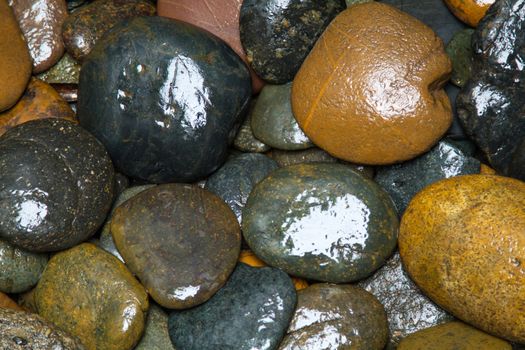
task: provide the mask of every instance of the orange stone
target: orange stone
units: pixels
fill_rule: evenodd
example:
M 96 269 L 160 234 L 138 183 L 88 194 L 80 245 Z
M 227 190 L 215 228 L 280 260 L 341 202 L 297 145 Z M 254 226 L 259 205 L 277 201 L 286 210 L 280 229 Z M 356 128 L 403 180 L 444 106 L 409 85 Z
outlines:
M 14 301 L 7 295 L 4 293 L 0 292 L 0 308 L 6 308 L 16 310 L 23 311 L 23 308 L 22 308 Z
M 467 24 L 473 27 L 476 27 L 481 19 L 483 18 L 486 12 L 489 8 L 496 0 L 444 0 L 444 1 L 453 14 L 462 21 Z
M 335 157 L 355 163 L 377 165 L 395 163 L 413 158 L 427 151 L 437 142 L 450 126 L 452 119 L 452 112 L 450 102 L 443 88 L 451 73 L 451 63 L 445 51 L 442 40 L 427 26 L 413 17 L 391 6 L 375 2 L 354 5 L 339 14 L 330 24 L 315 45 L 293 81 L 292 104 L 294 114 L 301 128 L 314 143 Z
M 481 162 L 480 170 L 480 174 L 489 175 L 496 175 L 496 170 L 495 170 L 487 165 L 482 163 Z

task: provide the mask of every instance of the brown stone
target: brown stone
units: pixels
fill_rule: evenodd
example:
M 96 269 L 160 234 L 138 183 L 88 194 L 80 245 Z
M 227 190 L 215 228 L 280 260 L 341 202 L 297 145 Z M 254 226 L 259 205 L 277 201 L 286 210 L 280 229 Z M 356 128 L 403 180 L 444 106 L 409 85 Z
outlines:
M 443 43 L 431 29 L 415 18 L 386 4 L 372 2 L 354 5 L 339 14 L 330 24 L 317 42 L 294 79 L 292 91 L 292 105 L 294 114 L 301 128 L 314 143 L 335 157 L 361 164 L 388 164 L 410 159 L 430 149 L 447 130 L 452 120 L 450 101 L 442 88 L 451 73 L 451 63 L 445 52 Z
M 0 0 L 0 77 L 0 112 L 5 110 L 13 106 L 23 93 L 31 75 L 31 59 L 28 48 L 13 12 L 6 0 Z
M 407 271 L 415 282 L 431 299 L 458 318 L 486 332 L 517 342 L 525 342 L 525 315 L 522 308 L 525 303 L 525 203 L 525 183 L 514 179 L 491 175 L 467 175 L 447 179 L 428 186 L 413 198 L 402 219 L 399 237 L 399 250 Z
M 22 307 L 21 307 L 7 295 L 1 292 L 0 293 L 0 309 L 11 309 L 16 310 L 23 311 Z

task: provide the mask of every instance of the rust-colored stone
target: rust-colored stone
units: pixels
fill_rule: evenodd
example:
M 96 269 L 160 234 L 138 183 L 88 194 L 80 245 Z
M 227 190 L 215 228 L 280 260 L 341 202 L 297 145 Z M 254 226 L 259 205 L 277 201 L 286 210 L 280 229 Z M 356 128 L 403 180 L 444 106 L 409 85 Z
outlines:
M 444 0 L 444 1 L 454 15 L 462 21 L 467 24 L 475 28 L 479 22 L 484 16 L 486 12 L 489 8 L 496 0 Z
M 21 307 L 7 295 L 4 293 L 0 292 L 0 308 L 6 308 L 16 310 L 23 311 L 23 308 Z

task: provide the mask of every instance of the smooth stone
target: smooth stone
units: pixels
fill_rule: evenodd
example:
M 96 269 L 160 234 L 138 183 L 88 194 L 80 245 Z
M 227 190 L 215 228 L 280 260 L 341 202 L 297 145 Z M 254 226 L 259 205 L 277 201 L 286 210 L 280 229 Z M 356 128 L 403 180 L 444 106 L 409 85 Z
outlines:
M 446 51 L 452 61 L 453 69 L 452 71 L 451 82 L 459 87 L 463 87 L 470 78 L 471 75 L 473 54 L 471 43 L 471 38 L 475 30 L 467 28 L 459 31 L 454 35 L 446 47 Z
M 296 303 L 296 293 L 292 282 L 288 275 L 278 269 L 268 267 L 260 268 L 254 268 L 240 263 L 224 286 L 206 303 L 191 309 L 180 311 L 173 311 L 169 316 L 169 330 L 171 339 L 176 348 L 188 350 L 217 349 L 225 349 L 248 350 L 252 349 L 263 350 L 276 349 L 292 317 Z
M 23 350 L 29 349 L 34 350 L 84 350 L 85 348 L 80 341 L 45 320 L 40 316 L 35 314 L 0 308 L 0 349 Z
M 0 113 L 0 136 L 15 126 L 26 122 L 32 120 L 51 118 L 59 118 L 68 120 L 77 123 L 75 114 L 67 102 L 59 95 L 55 89 L 48 84 L 32 77 L 27 88 L 19 101 L 10 109 L 4 112 Z
M 373 295 L 358 287 L 350 285 L 315 284 L 297 293 L 297 305 L 294 316 L 290 324 L 286 335 L 280 345 L 278 350 L 290 350 L 294 349 L 311 350 L 334 350 L 353 349 L 382 350 L 387 342 L 388 336 L 388 324 L 384 308 L 381 304 Z
M 443 180 L 428 186 L 414 197 L 402 218 L 398 243 L 400 254 L 407 272 L 416 283 L 432 300 L 458 318 L 484 331 L 512 341 L 525 343 L 525 316 L 521 307 L 525 303 L 523 263 L 525 259 L 525 241 L 522 236 L 525 231 L 525 183 L 515 179 L 491 175 L 466 175 Z
M 77 61 L 82 62 L 92 50 L 96 44 L 103 36 L 107 32 L 117 24 L 125 20 L 141 16 L 151 16 L 155 14 L 155 6 L 150 2 L 146 0 L 96 0 L 71 14 L 65 21 L 62 28 L 63 39 L 67 52 Z
M 476 27 L 480 21 L 485 15 L 489 7 L 497 0 L 444 0 L 445 3 L 454 15 L 462 21 L 467 24 L 473 27 Z
M 176 350 L 170 339 L 168 329 L 168 315 L 162 308 L 153 303 L 152 303 L 148 312 L 144 334 L 139 343 L 133 350 Z
M 452 316 L 435 304 L 427 297 L 426 297 L 411 279 L 404 269 L 399 254 L 396 252 L 381 268 L 368 278 L 358 283 L 358 285 L 375 296 L 384 307 L 387 315 L 390 334 L 389 340 L 386 349 L 396 349 L 400 340 L 412 333 L 446 322 L 453 320 Z
M 274 0 L 244 0 L 241 6 L 239 24 L 241 42 L 246 52 L 247 60 L 257 75 L 266 81 L 275 84 L 282 84 L 292 80 L 306 57 L 323 31 L 334 17 L 345 8 L 345 2 L 341 0 L 327 0 L 323 1 L 309 0 L 292 0 L 288 1 Z
M 179 184 L 164 184 L 143 191 L 117 207 L 111 220 L 111 232 L 116 246 L 127 266 L 139 279 L 153 299 L 163 307 L 174 309 L 182 309 L 192 307 L 206 301 L 222 287 L 234 269 L 240 252 L 241 240 L 240 228 L 235 216 L 229 207 L 215 194 L 193 185 Z
M 35 303 L 40 315 L 60 328 L 78 337 L 88 350 L 131 350 L 138 342 L 143 332 L 148 306 L 148 296 L 143 287 L 117 258 L 89 243 L 84 243 L 68 250 L 58 253 L 51 258 L 35 290 Z
M 61 96 L 61 98 L 68 102 L 69 106 L 73 109 L 72 104 L 77 102 L 78 98 L 78 84 L 72 84 L 52 83 L 51 85 L 56 92 Z
M 291 104 L 291 92 L 292 84 L 288 83 L 283 85 L 266 85 L 262 90 L 257 99 L 254 107 L 251 113 L 251 125 L 254 136 L 266 144 L 272 147 L 283 150 L 300 150 L 309 148 L 314 146 L 313 144 L 298 126 L 293 114 Z
M 272 148 L 265 144 L 256 138 L 253 133 L 251 126 L 251 112 L 249 112 L 240 127 L 234 140 L 233 146 L 238 150 L 243 152 L 258 153 L 263 153 L 268 151 Z M 252 109 L 255 103 L 252 101 L 250 109 Z
M 0 37 L 0 80 L 2 84 L 0 87 L 0 112 L 10 108 L 16 103 L 23 93 L 31 76 L 32 66 L 31 57 L 26 43 L 17 21 L 7 0 L 0 0 L 0 17 L 2 20 L 0 23 L 0 33 L 3 33 Z
M 75 60 L 66 52 L 61 59 L 53 66 L 48 70 L 36 76 L 41 80 L 50 84 L 54 83 L 65 84 L 78 84 L 79 80 L 81 65 Z
M 509 167 L 513 159 L 525 159 L 524 153 L 525 147 L 520 147 L 525 141 L 525 119 L 523 111 L 525 105 L 525 101 L 522 97 L 525 92 L 525 67 L 521 62 L 525 57 L 525 0 L 514 0 L 510 1 L 499 1 L 492 5 L 483 20 L 479 24 L 472 38 L 472 47 L 474 51 L 472 77 L 462 90 L 457 99 L 458 115 L 466 131 L 485 154 L 492 167 L 502 174 L 511 175 Z M 517 166 L 525 168 L 525 162 Z
M 354 163 L 372 165 L 384 165 L 409 160 L 429 150 L 446 132 L 452 121 L 452 111 L 449 99 L 443 88 L 451 71 L 451 62 L 445 52 L 443 43 L 431 29 L 415 18 L 391 6 L 376 1 L 352 6 L 341 13 L 333 20 L 318 40 L 294 79 L 292 89 L 292 109 L 298 124 L 312 142 L 335 157 Z
M 44 252 L 62 250 L 73 246 L 89 238 L 102 225 L 113 200 L 114 172 L 111 160 L 103 147 L 98 140 L 78 125 L 62 119 L 51 118 L 30 121 L 8 130 L 0 139 L 0 219 L 0 238 L 23 249 L 38 252 Z
M 397 349 L 400 350 L 415 350 L 419 349 L 432 350 L 452 349 L 463 350 L 473 349 L 480 350 L 512 350 L 511 344 L 503 340 L 487 334 L 468 325 L 460 322 L 450 322 L 419 331 L 402 340 Z
M 9 4 L 12 8 L 21 30 L 26 40 L 32 60 L 34 74 L 40 73 L 52 67 L 62 56 L 65 50 L 62 38 L 62 26 L 68 15 L 66 0 L 8 0 Z
M 243 0 L 223 0 L 219 1 L 193 0 L 159 0 L 157 3 L 157 9 L 158 15 L 186 22 L 204 29 L 210 32 L 226 42 L 241 58 L 244 62 L 248 63 L 245 52 L 241 44 L 239 28 L 239 21 L 240 11 Z M 256 75 L 254 71 L 250 68 L 252 83 L 252 90 L 254 94 L 258 94 L 264 85 L 264 81 Z
M 251 93 L 249 73 L 244 63 L 227 44 L 209 33 L 185 23 L 160 17 L 141 17 L 120 24 L 101 40 L 82 66 L 79 90 L 78 115 L 81 125 L 94 134 L 107 148 L 117 169 L 125 175 L 154 183 L 177 182 L 192 182 L 202 179 L 217 169 L 226 159 L 227 153 L 249 104 Z
M 251 192 L 256 184 L 266 177 L 272 171 L 278 168 L 277 162 L 264 155 L 256 153 L 244 153 L 231 158 L 217 171 L 208 178 L 206 183 L 205 188 L 219 196 L 232 210 L 236 216 L 239 223 L 242 223 L 242 211 Z
M 14 310 L 23 311 L 23 309 L 13 300 L 7 295 L 1 292 L 0 293 L 0 309 L 10 309 Z
M 514 153 L 513 159 L 511 161 L 509 165 L 508 174 L 509 176 L 525 181 L 525 138 L 521 144 Z
M 7 293 L 19 293 L 27 291 L 37 283 L 44 269 L 47 264 L 48 258 L 47 254 L 37 254 L 25 251 L 15 247 L 8 243 L 0 240 L 0 291 Z
M 392 253 L 396 245 L 398 226 L 398 221 L 394 205 L 387 193 L 371 180 L 365 178 L 347 166 L 341 164 L 321 163 L 295 165 L 273 171 L 270 175 L 256 185 L 249 197 L 243 212 L 243 232 L 245 240 L 256 255 L 271 266 L 280 268 L 291 275 L 307 279 L 337 283 L 352 282 L 366 277 L 381 266 Z
M 377 168 L 375 180 L 379 185 L 389 193 L 396 206 L 399 215 L 402 215 L 412 198 L 420 191 L 427 186 L 433 183 L 443 179 L 461 175 L 472 174 L 479 174 L 480 170 L 480 161 L 463 153 L 460 149 L 453 144 L 447 141 L 441 141 L 428 152 L 421 156 L 410 161 L 391 166 Z

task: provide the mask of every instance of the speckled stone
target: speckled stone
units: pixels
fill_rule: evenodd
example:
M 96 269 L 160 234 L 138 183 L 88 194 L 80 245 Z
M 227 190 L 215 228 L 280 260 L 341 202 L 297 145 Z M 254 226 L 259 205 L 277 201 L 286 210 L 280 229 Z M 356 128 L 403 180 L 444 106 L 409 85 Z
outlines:
M 15 247 L 8 243 L 0 240 L 0 291 L 7 293 L 19 293 L 27 291 L 37 283 L 47 263 L 48 259 L 47 254 L 37 254 L 28 252 Z
M 328 0 L 324 1 L 308 0 L 293 0 L 284 2 L 279 0 L 244 0 L 241 8 L 239 25 L 241 41 L 247 55 L 247 60 L 259 77 L 273 84 L 281 84 L 291 81 L 316 41 L 326 27 L 335 16 L 345 8 L 345 2 L 341 0 Z
M 378 271 L 368 278 L 359 282 L 359 286 L 371 293 L 379 300 L 386 310 L 390 335 L 386 349 L 395 349 L 400 340 L 410 334 L 454 319 L 451 315 L 432 302 L 429 298 L 425 296 L 407 274 L 403 267 L 399 254 L 396 252 Z
M 511 344 L 503 340 L 485 333 L 461 322 L 451 322 L 419 331 L 402 340 L 397 349 L 400 350 L 414 350 L 423 349 L 428 350 L 459 349 L 494 350 L 512 350 Z
M 8 350 L 25 350 L 29 349 L 34 350 L 84 350 L 85 348 L 80 341 L 48 322 L 38 315 L 24 312 L 0 308 L 0 348 Z
M 153 303 L 152 303 L 148 312 L 144 334 L 139 343 L 133 350 L 176 350 L 170 339 L 168 329 L 168 315 L 162 308 Z
M 150 16 L 155 14 L 155 6 L 150 2 L 146 0 L 97 0 L 83 7 L 76 11 L 67 18 L 63 25 L 63 37 L 64 43 L 69 54 L 75 59 L 82 62 L 103 35 L 117 24 L 124 20 L 140 16 Z
M 82 66 L 79 90 L 78 115 L 81 125 L 94 134 L 107 148 L 117 169 L 125 175 L 155 183 L 176 182 L 195 182 L 215 171 L 226 159 L 228 149 L 247 110 L 251 96 L 251 85 L 248 69 L 239 57 L 224 42 L 199 28 L 177 21 L 159 17 L 141 17 L 120 24 L 101 40 Z
M 234 140 L 233 144 L 235 148 L 241 151 L 246 152 L 263 153 L 268 151 L 272 148 L 265 144 L 254 136 L 251 126 L 251 112 L 249 112 L 240 127 Z M 251 105 L 254 106 L 254 101 L 252 101 Z
M 472 38 L 473 56 L 474 63 L 472 73 L 472 77 L 462 90 L 457 99 L 458 115 L 463 124 L 466 131 L 485 154 L 492 167 L 502 174 L 507 175 L 512 175 L 509 168 L 513 159 L 525 159 L 524 153 L 525 147 L 520 146 L 525 142 L 525 119 L 524 114 L 525 100 L 523 96 L 525 92 L 525 67 L 521 62 L 525 60 L 525 0 L 497 1 L 489 10 L 478 26 Z M 525 161 L 517 166 L 525 169 Z
M 266 144 L 272 147 L 283 150 L 299 150 L 313 147 L 313 144 L 303 132 L 294 117 L 291 105 L 291 82 L 283 85 L 266 85 L 262 90 L 258 97 L 254 107 L 251 113 L 251 125 L 254 136 Z
M 285 273 L 278 269 L 268 267 L 262 268 L 253 268 L 241 263 L 236 268 L 224 287 L 219 290 L 215 296 L 206 303 L 192 309 L 172 312 L 169 317 L 169 330 L 171 339 L 176 348 L 187 350 L 218 349 L 225 349 L 248 350 L 252 349 L 265 350 L 276 349 L 292 317 L 296 303 L 296 294 L 292 281 Z
M 345 3 L 346 1 L 347 8 L 353 5 L 357 4 L 371 2 L 375 0 L 346 0 Z
M 13 300 L 6 294 L 0 292 L 0 309 L 10 309 L 14 310 L 23 311 L 23 309 Z
M 231 158 L 217 171 L 208 178 L 206 183 L 205 188 L 216 194 L 228 204 L 236 216 L 240 224 L 242 221 L 242 210 L 246 203 L 248 197 L 255 185 L 268 175 L 272 171 L 278 168 L 277 162 L 264 155 L 256 153 L 244 153 Z
M 16 126 L 5 133 L 0 139 L 0 217 L 0 238 L 24 249 L 37 252 L 55 251 L 65 249 L 81 242 L 92 236 L 102 224 L 113 200 L 114 172 L 111 161 L 104 148 L 92 135 L 74 123 L 65 120 L 52 118 L 32 121 Z
M 471 40 L 474 30 L 469 28 L 458 31 L 454 35 L 446 47 L 446 51 L 452 61 L 453 67 L 451 82 L 459 87 L 463 87 L 471 76 L 473 51 L 471 45 Z
M 177 184 L 165 184 L 148 189 L 134 196 L 115 209 L 111 222 L 111 232 L 117 248 L 130 270 L 135 273 L 154 300 L 162 306 L 174 309 L 182 309 L 195 306 L 208 300 L 226 281 L 235 267 L 239 255 L 241 242 L 240 228 L 235 216 L 229 207 L 215 194 L 193 185 Z
M 319 163 L 294 165 L 274 171 L 256 186 L 250 195 L 243 212 L 243 232 L 245 240 L 256 255 L 271 266 L 279 267 L 291 275 L 308 279 L 338 283 L 350 282 L 364 278 L 381 266 L 392 253 L 396 244 L 398 228 L 398 222 L 394 205 L 388 195 L 373 181 L 365 178 L 347 166 L 341 164 Z
M 78 84 L 79 80 L 81 65 L 75 60 L 66 52 L 61 59 L 52 67 L 48 70 L 36 76 L 40 79 L 48 83 L 59 83 Z
M 359 287 L 348 285 L 315 284 L 298 292 L 296 310 L 286 335 L 280 345 L 279 350 L 334 350 L 353 349 L 382 350 L 386 343 L 388 338 L 388 325 L 384 308 L 374 296 Z
M 523 262 L 525 258 L 525 241 L 522 236 L 525 231 L 525 183 L 515 179 L 491 175 L 465 175 L 440 181 L 427 187 L 416 195 L 405 212 L 401 224 L 398 244 L 401 257 L 406 270 L 421 289 L 436 303 L 460 319 L 486 332 L 517 342 L 525 342 L 525 316 L 522 309 L 525 299 L 523 288 L 525 281 Z
M 89 243 L 84 243 L 63 252 L 58 253 L 51 258 L 35 290 L 35 303 L 40 315 L 60 328 L 78 337 L 88 350 L 131 350 L 137 343 L 143 332 L 148 306 L 148 295 L 142 286 L 118 259 Z
M 421 156 L 410 161 L 395 165 L 386 167 L 379 167 L 376 174 L 375 181 L 384 189 L 389 193 L 395 204 L 399 214 L 402 215 L 413 196 L 427 186 L 442 179 L 448 178 L 460 175 L 473 174 L 479 174 L 480 170 L 480 162 L 476 159 L 466 155 L 457 147 L 453 144 L 447 141 L 441 141 L 428 152 Z

